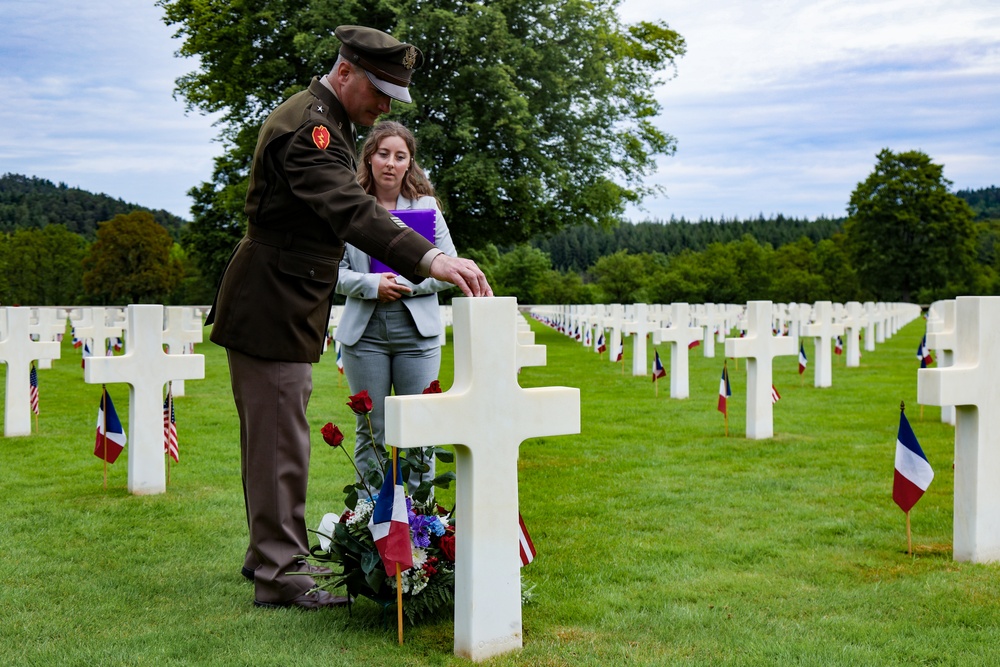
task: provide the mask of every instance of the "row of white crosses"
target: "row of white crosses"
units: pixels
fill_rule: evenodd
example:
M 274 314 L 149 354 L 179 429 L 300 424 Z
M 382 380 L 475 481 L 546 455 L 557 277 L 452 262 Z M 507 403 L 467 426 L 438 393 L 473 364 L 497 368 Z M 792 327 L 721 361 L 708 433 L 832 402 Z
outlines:
M 166 354 L 164 347 L 186 349 L 191 342 L 201 342 L 201 320 L 180 307 L 171 308 L 165 324 L 162 305 L 128 306 L 125 354 L 113 357 L 94 356 L 85 358 L 84 380 L 88 383 L 105 383 L 124 382 L 130 384 L 129 423 L 133 435 L 129 438 L 128 490 L 136 495 L 165 492 L 165 470 L 163 454 L 163 387 L 167 382 L 204 378 L 204 356 L 198 355 Z M 0 342 L 0 361 L 7 364 L 5 407 L 5 436 L 30 435 L 29 373 L 31 361 L 60 359 L 60 343 L 52 341 L 32 341 L 30 335 L 30 308 L 3 308 L 2 328 L 4 336 Z M 103 346 L 108 337 L 121 335 L 122 327 L 106 324 L 106 310 L 100 307 L 87 314 L 80 312 L 77 319 L 77 333 Z
M 668 311 L 660 305 L 636 304 L 628 308 L 622 327 L 624 334 L 633 336 L 632 355 L 633 376 L 647 376 L 646 336 L 652 334 L 654 344 L 666 341 L 670 346 L 670 372 L 671 398 L 683 399 L 689 397 L 688 343 L 703 338 L 706 342 L 704 349 L 714 350 L 713 333 L 716 327 L 722 332 L 727 356 L 748 358 L 747 421 L 747 438 L 764 439 L 773 437 L 772 366 L 774 356 L 796 356 L 800 337 L 814 339 L 813 361 L 816 387 L 829 387 L 832 383 L 832 343 L 836 336 L 846 337 L 848 367 L 860 366 L 860 335 L 865 327 L 880 327 L 886 337 L 891 336 L 902 322 L 907 322 L 919 315 L 919 308 L 910 304 L 882 304 L 850 302 L 844 305 L 823 301 L 813 304 L 773 304 L 769 301 L 751 302 L 745 309 L 707 304 L 695 306 L 696 318 L 705 328 L 691 326 L 691 310 L 688 304 L 671 304 Z M 546 306 L 532 311 L 568 323 L 567 333 L 573 335 L 582 322 L 588 320 L 584 307 L 571 307 L 563 312 Z M 727 340 L 724 335 L 733 325 L 747 332 L 745 338 Z M 658 326 L 667 311 L 669 327 Z M 598 327 L 608 326 L 608 319 L 597 318 Z M 869 333 L 867 346 L 874 347 L 873 337 Z

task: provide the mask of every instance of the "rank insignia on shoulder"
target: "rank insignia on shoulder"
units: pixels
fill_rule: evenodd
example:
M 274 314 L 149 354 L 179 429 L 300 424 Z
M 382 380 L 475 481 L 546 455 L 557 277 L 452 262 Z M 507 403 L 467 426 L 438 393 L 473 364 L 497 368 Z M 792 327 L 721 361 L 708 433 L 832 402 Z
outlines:
M 330 145 L 330 134 L 328 129 L 322 125 L 318 125 L 312 129 L 312 138 L 317 148 L 324 150 Z

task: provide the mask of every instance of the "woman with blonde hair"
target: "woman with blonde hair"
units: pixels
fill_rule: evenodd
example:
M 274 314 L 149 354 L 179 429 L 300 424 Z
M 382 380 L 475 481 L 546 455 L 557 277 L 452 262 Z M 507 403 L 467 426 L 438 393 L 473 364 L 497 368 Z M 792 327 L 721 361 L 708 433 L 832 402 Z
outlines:
M 444 334 L 439 308 L 437 293 L 453 285 L 429 278 L 416 285 L 391 272 L 372 272 L 370 257 L 348 243 L 345 250 L 336 291 L 346 296 L 346 303 L 334 337 L 341 344 L 344 372 L 353 394 L 366 389 L 372 399 L 371 434 L 364 416 L 357 416 L 355 460 L 361 475 L 368 474 L 370 460 L 377 458 L 370 448 L 375 448 L 384 461 L 384 398 L 392 393 L 397 395 L 420 394 L 438 375 L 440 364 L 440 347 Z M 416 142 L 411 132 L 399 122 L 383 121 L 371 129 L 362 149 L 357 180 L 381 207 L 391 210 L 434 210 L 434 244 L 446 254 L 455 257 L 457 253 L 429 179 L 415 160 Z M 423 482 L 434 478 L 434 457 L 425 457 L 430 469 L 424 473 L 413 472 L 407 481 L 412 494 Z

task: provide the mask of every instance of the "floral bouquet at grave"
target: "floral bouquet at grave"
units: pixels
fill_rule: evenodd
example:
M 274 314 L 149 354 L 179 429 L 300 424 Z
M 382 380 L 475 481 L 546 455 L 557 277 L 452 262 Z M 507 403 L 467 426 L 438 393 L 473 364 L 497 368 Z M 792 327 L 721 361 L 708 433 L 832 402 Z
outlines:
M 386 606 L 396 601 L 395 573 L 387 573 L 368 526 L 374 507 L 374 500 L 359 498 L 358 491 L 365 490 L 370 498 L 376 498 L 386 476 L 392 476 L 391 461 L 373 446 L 368 474 L 363 475 L 358 471 L 352 454 L 344 450 L 361 479 L 344 488 L 346 510 L 341 515 L 327 514 L 317 532 L 320 545 L 312 548 L 308 559 L 334 570 L 330 575 L 313 575 L 318 587 L 329 590 L 345 588 L 351 597 L 364 596 Z M 406 498 L 408 520 L 413 551 L 413 567 L 402 572 L 401 580 L 404 615 L 413 625 L 453 606 L 454 594 L 455 525 L 453 515 L 433 500 L 433 487 L 448 488 L 455 477 L 454 472 L 447 472 L 421 484 L 413 496 Z M 442 448 L 408 449 L 398 460 L 403 479 L 407 479 L 411 471 L 426 472 L 430 469 L 428 462 L 432 456 L 443 462 L 451 462 L 454 454 Z M 357 414 L 368 417 L 373 403 L 365 390 L 351 397 L 349 404 Z M 343 450 L 344 435 L 336 425 L 329 423 L 322 429 L 323 438 L 330 446 Z M 436 380 L 423 393 L 440 393 L 440 386 Z

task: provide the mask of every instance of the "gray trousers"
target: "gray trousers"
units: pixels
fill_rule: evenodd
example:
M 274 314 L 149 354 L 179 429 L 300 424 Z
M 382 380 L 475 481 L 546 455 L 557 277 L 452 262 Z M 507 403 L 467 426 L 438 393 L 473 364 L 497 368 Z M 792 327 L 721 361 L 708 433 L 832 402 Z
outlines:
M 312 389 L 312 364 L 265 360 L 228 350 L 232 388 L 240 422 L 241 469 L 250 544 L 245 555 L 244 567 L 255 571 L 255 597 L 260 602 L 285 602 L 301 595 L 315 584 L 311 577 L 285 573 L 302 570 L 303 564 L 296 556 L 308 553 L 308 540 L 305 522 L 305 508 L 310 452 L 310 441 L 306 410 Z
M 362 474 L 368 473 L 370 459 L 386 460 L 384 429 L 384 404 L 386 396 L 420 394 L 433 380 L 438 379 L 441 352 L 437 337 L 427 338 L 420 335 L 409 312 L 399 300 L 386 304 L 378 304 L 363 335 L 356 344 L 342 347 L 343 369 L 353 395 L 366 389 L 372 399 L 371 434 L 365 416 L 358 416 L 356 422 L 355 462 Z M 407 482 L 410 493 L 416 490 L 422 481 L 433 479 L 435 467 L 433 457 L 423 459 L 430 465 L 430 470 L 422 475 L 412 474 Z M 363 499 L 369 495 L 362 489 L 358 496 Z M 378 495 L 379 488 L 371 488 L 372 494 Z M 373 445 L 379 453 L 377 458 L 372 450 Z M 420 457 L 415 452 L 407 457 Z

